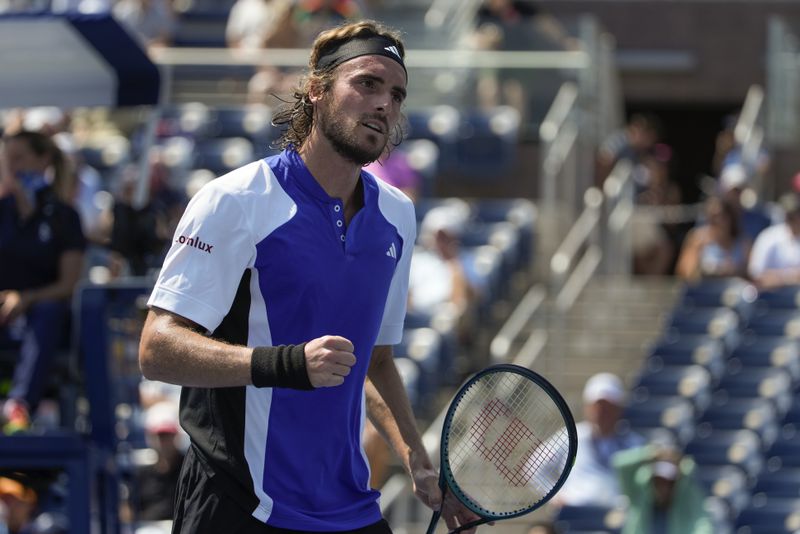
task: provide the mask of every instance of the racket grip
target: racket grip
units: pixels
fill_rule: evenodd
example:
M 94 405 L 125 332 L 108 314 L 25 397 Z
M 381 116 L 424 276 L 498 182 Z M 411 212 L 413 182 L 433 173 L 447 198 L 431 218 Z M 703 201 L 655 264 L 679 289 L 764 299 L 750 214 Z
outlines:
M 437 510 L 433 512 L 432 517 L 427 530 L 425 534 L 432 534 L 435 532 L 436 526 L 441 515 L 441 510 Z

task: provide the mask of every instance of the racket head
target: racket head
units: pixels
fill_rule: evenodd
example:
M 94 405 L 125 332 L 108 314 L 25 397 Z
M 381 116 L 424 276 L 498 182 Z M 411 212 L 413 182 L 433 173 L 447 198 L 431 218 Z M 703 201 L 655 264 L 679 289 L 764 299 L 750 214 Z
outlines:
M 577 453 L 577 434 L 574 419 L 567 404 L 553 385 L 534 371 L 512 364 L 499 364 L 482 370 L 466 382 L 455 395 L 444 421 L 440 449 L 440 469 L 448 488 L 468 508 L 487 521 L 506 519 L 526 514 L 540 507 L 556 494 L 568 477 Z M 536 461 L 535 454 L 549 454 L 547 463 Z M 543 412 L 537 417 L 533 409 Z

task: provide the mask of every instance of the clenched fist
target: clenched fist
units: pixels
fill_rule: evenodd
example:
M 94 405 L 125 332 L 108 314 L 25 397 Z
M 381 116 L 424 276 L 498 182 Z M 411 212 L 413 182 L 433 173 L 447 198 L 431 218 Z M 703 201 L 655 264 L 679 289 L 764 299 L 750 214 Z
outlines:
M 305 346 L 306 367 L 309 380 L 314 387 L 331 387 L 340 385 L 344 383 L 345 377 L 349 375 L 352 367 L 356 362 L 353 345 L 348 339 L 338 336 L 328 335 L 309 341 Z

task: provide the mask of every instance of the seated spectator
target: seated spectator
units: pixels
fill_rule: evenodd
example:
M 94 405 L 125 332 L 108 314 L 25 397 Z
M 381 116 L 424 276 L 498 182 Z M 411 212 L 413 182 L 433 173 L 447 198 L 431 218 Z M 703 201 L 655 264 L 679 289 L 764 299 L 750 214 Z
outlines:
M 612 460 L 619 478 L 622 491 L 629 502 L 622 534 L 658 533 L 675 534 L 709 534 L 713 532 L 712 523 L 704 508 L 705 492 L 692 478 L 695 470 L 694 461 L 675 450 L 644 446 L 620 452 Z
M 750 257 L 748 268 L 751 279 L 761 288 L 768 289 L 786 285 L 800 284 L 800 196 L 795 191 L 784 195 L 780 200 L 780 204 L 785 216 L 785 222 L 774 225 L 763 231 L 755 240 Z
M 35 411 L 44 392 L 50 365 L 63 338 L 62 334 L 69 311 L 69 300 L 82 274 L 85 241 L 77 212 L 61 200 L 56 193 L 67 175 L 63 155 L 50 138 L 40 133 L 22 131 L 7 138 L 0 152 L 0 255 L 3 259 L 0 263 L 0 345 L 20 351 L 8 398 L 3 407 L 6 433 L 24 430 L 30 425 L 30 414 Z
M 739 219 L 733 206 L 719 197 L 712 197 L 705 202 L 705 224 L 690 231 L 684 242 L 676 269 L 676 274 L 685 280 L 692 281 L 708 277 L 746 277 L 751 242 L 742 232 Z
M 34 490 L 11 478 L 0 477 L 0 532 L 7 532 L 11 534 L 28 534 L 31 530 L 39 497 Z
M 626 394 L 622 381 L 615 375 L 608 373 L 600 373 L 593 376 L 586 382 L 583 392 L 584 420 L 577 424 L 578 447 L 576 459 L 570 474 L 561 490 L 556 494 L 554 504 L 571 506 L 594 505 L 612 506 L 617 504 L 621 493 L 617 477 L 612 464 L 613 457 L 621 451 L 644 445 L 645 441 L 643 437 L 633 432 L 622 432 L 618 424 L 622 415 Z
M 422 176 L 409 164 L 407 155 L 401 149 L 393 149 L 389 154 L 378 160 L 366 166 L 365 170 L 386 182 L 398 188 L 402 191 L 415 203 L 419 197 L 422 186 Z
M 409 285 L 409 312 L 432 316 L 441 310 L 447 308 L 457 317 L 462 317 L 469 309 L 474 299 L 474 289 L 468 281 L 460 256 L 460 234 L 466 221 L 466 213 L 454 206 L 435 206 L 424 216 L 421 226 L 419 241 L 421 245 L 412 257 Z
M 180 428 L 178 422 L 178 405 L 169 401 L 161 401 L 149 407 L 145 413 L 145 428 L 148 445 L 156 452 L 156 462 L 140 467 L 136 474 L 137 518 L 142 521 L 172 520 L 173 516 L 173 506 L 178 477 L 183 461 L 184 454 L 179 446 Z
M 764 208 L 756 203 L 755 193 L 748 188 L 752 185 L 749 173 L 743 165 L 729 165 L 724 167 L 719 179 L 719 194 L 726 201 L 731 204 L 738 216 L 743 234 L 753 243 L 757 236 L 765 229 L 771 225 L 772 221 Z
M 621 160 L 630 161 L 632 165 L 637 165 L 643 161 L 645 157 L 652 153 L 661 136 L 661 122 L 656 116 L 649 114 L 635 114 L 629 120 L 624 128 L 613 133 L 602 143 L 597 158 L 597 182 L 602 184 L 616 164 Z

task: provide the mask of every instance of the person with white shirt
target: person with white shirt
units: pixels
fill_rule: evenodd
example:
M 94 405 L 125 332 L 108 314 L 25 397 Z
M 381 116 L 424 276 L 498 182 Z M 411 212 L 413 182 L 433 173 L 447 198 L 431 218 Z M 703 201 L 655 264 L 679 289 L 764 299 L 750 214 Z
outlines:
M 788 285 L 800 284 L 800 198 L 797 193 L 788 193 L 780 199 L 780 204 L 785 216 L 785 221 L 774 225 L 761 232 L 755 241 L 752 249 L 748 266 L 748 272 L 752 280 L 761 288 L 768 289 Z
M 576 459 L 569 477 L 555 498 L 555 504 L 565 506 L 582 506 L 589 505 L 612 506 L 616 505 L 621 494 L 618 478 L 612 462 L 613 458 L 618 452 L 645 445 L 644 437 L 634 432 L 621 432 L 618 424 L 621 418 L 626 397 L 625 389 L 620 378 L 611 373 L 600 373 L 593 376 L 586 382 L 583 392 L 584 420 L 577 424 L 578 448 Z

